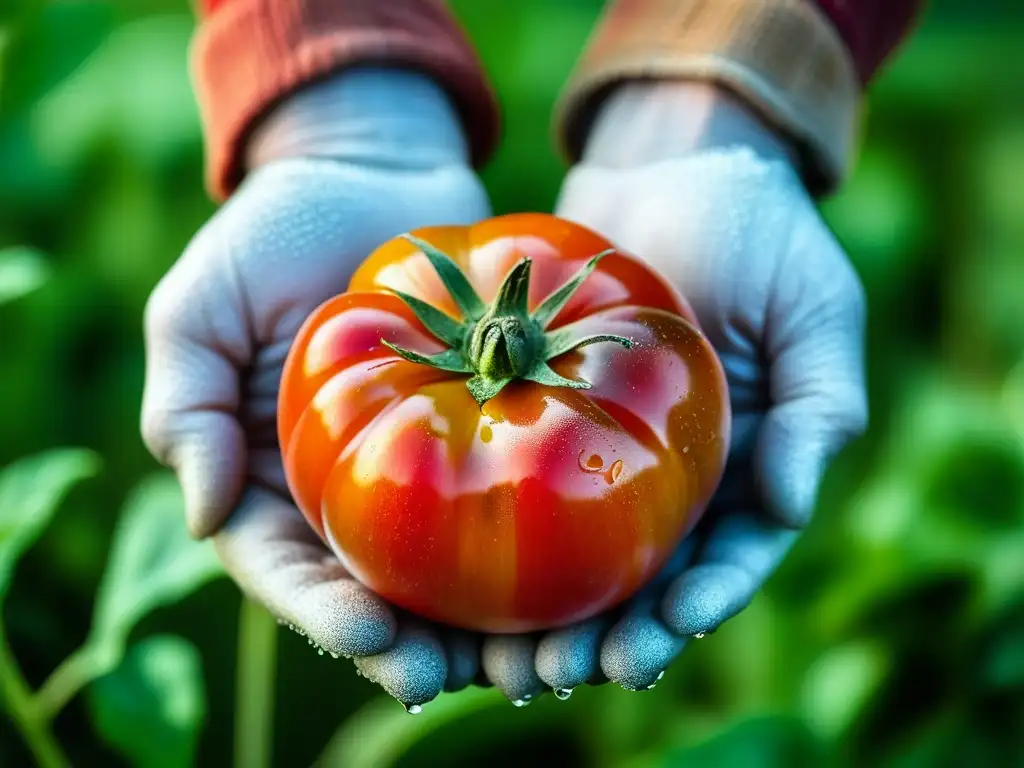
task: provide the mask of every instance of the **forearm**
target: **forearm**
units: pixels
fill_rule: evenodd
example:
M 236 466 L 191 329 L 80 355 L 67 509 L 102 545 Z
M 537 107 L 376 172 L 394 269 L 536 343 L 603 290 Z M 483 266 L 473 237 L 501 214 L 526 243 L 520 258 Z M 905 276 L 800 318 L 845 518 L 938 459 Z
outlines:
M 495 100 L 473 50 L 441 0 L 246 0 L 200 0 L 201 23 L 193 41 L 192 66 L 196 93 L 202 118 L 207 155 L 207 180 L 214 197 L 227 198 L 245 174 L 247 145 L 262 120 L 287 97 L 350 67 L 370 66 L 413 70 L 431 78 L 448 98 L 462 125 L 473 163 L 480 164 L 487 158 L 497 140 L 498 120 Z M 410 125 L 421 121 L 413 105 L 407 116 Z
M 820 5 L 810 0 L 612 0 L 562 97 L 557 116 L 559 137 L 570 160 L 580 158 L 596 118 L 621 83 L 648 80 L 713 84 L 732 95 L 788 141 L 797 156 L 809 185 L 816 193 L 833 190 L 846 174 L 854 151 L 863 87 L 909 26 L 919 0 L 820 0 Z M 683 123 L 664 122 L 661 131 L 689 132 L 707 129 L 707 115 L 690 114 Z

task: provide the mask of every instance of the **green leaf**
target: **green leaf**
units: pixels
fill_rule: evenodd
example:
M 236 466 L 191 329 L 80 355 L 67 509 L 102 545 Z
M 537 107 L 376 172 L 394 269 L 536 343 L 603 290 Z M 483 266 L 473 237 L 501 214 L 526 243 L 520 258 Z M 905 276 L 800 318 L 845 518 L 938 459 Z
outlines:
M 182 768 L 193 765 L 198 734 L 206 713 L 206 705 L 200 654 L 191 643 L 179 637 L 158 634 L 133 646 L 117 670 L 93 682 L 89 697 L 92 720 L 102 738 L 126 757 L 131 764 L 143 768 Z
M 569 379 L 560 375 L 548 366 L 546 362 L 541 361 L 537 363 L 532 370 L 523 375 L 524 379 L 548 386 L 557 387 L 563 387 L 575 389 L 588 389 L 592 386 L 586 381 Z
M 579 335 L 573 332 L 573 324 L 547 334 L 545 340 L 544 359 L 549 360 L 571 351 L 596 343 L 609 342 L 615 342 L 627 349 L 631 349 L 634 345 L 633 341 L 627 338 L 615 335 L 607 334 Z
M 130 497 L 116 529 L 107 568 L 99 588 L 90 643 L 107 649 L 120 656 L 129 632 L 136 623 L 154 609 L 174 603 L 223 573 L 209 541 L 199 542 L 192 540 L 185 527 L 183 499 L 179 485 L 170 474 L 159 473 L 141 483 Z
M 499 288 L 492 312 L 493 316 L 500 317 L 508 315 L 512 315 L 522 318 L 528 317 L 528 300 L 529 286 L 532 262 L 530 259 L 524 259 L 515 265 L 506 276 Z
M 667 752 L 660 764 L 666 768 L 674 768 L 684 766 L 713 766 L 717 768 L 786 768 L 797 765 L 823 765 L 820 747 L 812 735 L 797 722 L 785 717 L 764 716 L 742 721 L 703 743 L 692 747 Z
M 479 320 L 487 310 L 486 306 L 470 283 L 466 276 L 450 256 L 426 241 L 411 235 L 404 235 L 405 239 L 421 250 L 430 262 L 448 291 L 456 305 L 468 320 Z
M 320 768 L 386 768 L 395 764 L 417 744 L 436 731 L 481 711 L 491 709 L 510 709 L 508 701 L 493 689 L 470 688 L 454 694 L 443 694 L 423 708 L 423 713 L 411 717 L 391 697 L 379 697 L 366 705 L 343 724 L 315 764 Z
M 409 294 L 397 290 L 391 289 L 410 309 L 432 335 L 449 346 L 457 348 L 462 344 L 465 329 L 463 324 L 427 303 Z
M 381 343 L 406 360 L 414 363 L 426 365 L 439 369 L 459 373 L 470 372 L 470 369 L 459 351 L 455 349 L 450 349 L 434 355 L 422 355 L 413 351 L 405 349 L 382 339 Z
M 73 485 L 98 473 L 102 463 L 97 455 L 85 449 L 59 449 L 18 460 L 0 471 L 0 600 L 6 591 L 15 565 L 19 558 L 37 539 L 50 521 L 62 499 Z
M 614 252 L 615 249 L 609 249 L 594 256 L 569 280 L 542 301 L 533 314 L 533 318 L 542 330 L 547 327 L 564 307 L 604 257 Z
M 48 263 L 41 253 L 28 247 L 19 246 L 0 250 L 0 304 L 12 301 L 37 289 L 47 280 L 51 271 Z
M 864 641 L 845 645 L 831 650 L 819 658 L 809 671 L 805 680 L 802 701 L 802 707 L 806 720 L 821 737 L 831 739 L 838 738 L 852 726 L 865 709 L 891 669 L 891 661 L 888 650 L 883 646 Z
M 505 377 L 498 379 L 489 379 L 479 375 L 471 377 L 467 382 L 467 387 L 478 404 L 482 407 L 486 402 L 499 394 L 502 389 L 510 383 L 513 379 L 512 377 Z

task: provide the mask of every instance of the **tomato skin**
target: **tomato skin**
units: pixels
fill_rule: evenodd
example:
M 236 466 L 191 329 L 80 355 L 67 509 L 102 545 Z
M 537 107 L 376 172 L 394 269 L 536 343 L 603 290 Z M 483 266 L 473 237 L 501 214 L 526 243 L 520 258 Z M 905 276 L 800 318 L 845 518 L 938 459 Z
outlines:
M 481 406 L 469 395 L 465 376 L 402 360 L 380 338 L 427 355 L 445 349 L 391 290 L 404 291 L 458 318 L 459 312 L 424 255 L 406 239 L 396 239 L 382 245 L 354 274 L 348 292 L 323 304 L 305 322 L 286 360 L 279 401 L 279 434 L 289 486 L 304 515 L 355 577 L 395 605 L 444 623 L 486 632 L 523 632 L 566 625 L 604 611 L 632 595 L 652 577 L 699 518 L 721 478 L 729 439 L 730 413 L 723 369 L 683 298 L 645 264 L 619 251 L 605 257 L 551 324 L 552 329 L 578 320 L 589 330 L 628 337 L 633 348 L 598 342 L 551 360 L 559 375 L 589 381 L 591 389 L 579 390 L 515 381 Z M 592 231 L 546 214 L 517 214 L 462 227 L 426 228 L 413 233 L 451 255 L 486 302 L 492 300 L 505 274 L 524 257 L 532 258 L 531 309 L 610 243 Z

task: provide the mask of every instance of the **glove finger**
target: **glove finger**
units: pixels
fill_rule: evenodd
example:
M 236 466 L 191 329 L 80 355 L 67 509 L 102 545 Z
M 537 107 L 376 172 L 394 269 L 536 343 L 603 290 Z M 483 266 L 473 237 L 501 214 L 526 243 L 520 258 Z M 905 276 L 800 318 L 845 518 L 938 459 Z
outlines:
M 710 632 L 746 607 L 789 550 L 799 534 L 796 530 L 774 523 L 761 513 L 732 513 L 715 521 L 694 565 L 684 571 L 667 590 L 661 602 L 661 617 L 672 631 L 683 636 L 692 636 Z
M 408 708 L 421 705 L 434 699 L 444 688 L 448 672 L 445 650 L 436 629 L 426 622 L 407 616 L 403 616 L 394 644 L 383 652 L 375 655 L 357 658 L 355 664 L 360 673 L 383 688 L 388 693 Z
M 636 600 L 626 613 L 612 628 L 604 639 L 600 651 L 600 667 L 609 680 L 631 691 L 647 690 L 653 688 L 661 678 L 667 666 L 682 651 L 687 639 L 671 632 L 654 614 L 655 600 L 645 596 Z
M 159 461 L 175 470 L 183 490 L 188 528 L 199 539 L 213 534 L 227 517 L 242 491 L 246 475 L 247 452 L 245 435 L 237 417 L 240 389 L 238 371 L 248 360 L 249 351 L 241 318 L 222 311 L 215 322 L 203 308 L 227 300 L 206 295 L 215 291 L 215 280 L 197 284 L 189 283 L 190 267 L 183 258 L 152 294 L 145 313 L 146 370 L 142 412 L 142 435 L 149 450 Z
M 602 616 L 572 626 L 545 634 L 538 643 L 535 660 L 536 672 L 541 681 L 553 689 L 559 698 L 564 699 L 580 684 L 600 682 L 604 679 L 599 663 L 599 654 L 602 639 L 609 626 L 609 620 Z
M 784 270 L 769 307 L 765 345 L 769 362 L 770 391 L 772 404 L 759 433 L 754 459 L 755 472 L 767 510 L 788 526 L 805 527 L 813 513 L 822 477 L 835 454 L 867 427 L 867 406 L 864 376 L 864 340 L 865 306 L 863 289 L 851 265 L 824 231 L 798 250 L 795 256 L 810 266 L 797 270 Z M 827 250 L 827 256 L 815 258 L 807 249 Z
M 485 638 L 481 655 L 481 665 L 488 678 L 515 706 L 524 706 L 543 691 L 544 685 L 536 673 L 535 660 L 537 641 L 532 635 L 492 635 Z
M 441 636 L 446 655 L 448 673 L 444 688 L 445 691 L 452 692 L 459 691 L 473 683 L 480 670 L 480 638 L 472 632 L 450 628 L 442 630 Z
M 334 555 L 328 551 L 296 508 L 271 492 L 262 489 L 248 488 L 234 514 L 214 538 L 215 548 L 227 571 L 245 592 L 267 607 L 270 612 L 293 625 L 326 651 L 339 655 L 366 655 L 379 653 L 390 647 L 396 631 L 396 621 L 391 609 L 384 601 L 351 578 Z

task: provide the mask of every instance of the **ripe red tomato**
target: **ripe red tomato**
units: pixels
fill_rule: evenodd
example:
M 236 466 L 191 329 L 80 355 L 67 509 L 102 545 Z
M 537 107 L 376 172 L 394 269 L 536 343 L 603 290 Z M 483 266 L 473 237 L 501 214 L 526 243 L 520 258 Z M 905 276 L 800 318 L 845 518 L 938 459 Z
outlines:
M 604 611 L 630 596 L 654 575 L 701 514 L 721 478 L 729 439 L 730 413 L 722 366 L 683 298 L 650 268 L 588 229 L 550 215 L 522 214 L 495 218 L 475 225 L 425 228 L 383 244 L 358 268 L 346 292 L 324 303 L 303 324 L 286 361 L 279 397 L 279 434 L 289 486 L 301 511 L 355 577 L 395 605 L 443 623 L 489 632 L 522 632 L 565 625 Z

